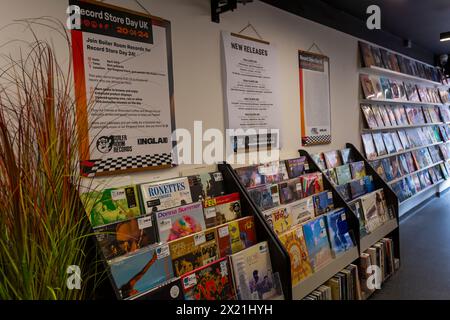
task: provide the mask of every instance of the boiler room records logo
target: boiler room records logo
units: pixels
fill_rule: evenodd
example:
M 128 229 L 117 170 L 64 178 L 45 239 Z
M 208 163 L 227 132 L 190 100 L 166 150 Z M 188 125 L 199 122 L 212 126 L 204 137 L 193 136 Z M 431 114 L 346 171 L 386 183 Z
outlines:
M 113 147 L 114 140 L 113 136 L 103 136 L 99 137 L 96 143 L 97 150 L 102 153 L 105 154 L 109 153 L 112 149 L 112 145 Z
M 112 135 L 110 136 L 102 136 L 98 138 L 96 144 L 97 150 L 101 153 L 106 154 L 111 152 L 118 153 L 126 152 L 130 152 L 134 151 L 132 146 L 127 146 L 127 136 L 125 135 Z

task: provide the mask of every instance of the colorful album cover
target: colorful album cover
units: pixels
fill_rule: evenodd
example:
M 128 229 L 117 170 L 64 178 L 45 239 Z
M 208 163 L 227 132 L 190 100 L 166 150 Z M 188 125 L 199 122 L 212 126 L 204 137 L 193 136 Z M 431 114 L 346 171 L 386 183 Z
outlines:
M 288 253 L 290 257 L 291 263 L 291 276 L 292 286 L 294 286 L 302 280 L 306 278 L 313 273 L 303 233 L 303 229 L 302 226 L 297 226 L 297 227 L 279 236 L 279 239 L 285 248 Z
M 264 175 L 263 177 L 259 172 L 257 164 L 252 166 L 244 167 L 235 169 L 235 171 L 241 182 L 244 186 L 245 188 L 256 187 L 254 186 L 259 186 L 265 183 Z
M 195 175 L 188 176 L 189 185 L 192 199 L 192 202 L 196 202 L 211 198 L 217 197 L 225 194 L 225 187 L 223 177 L 221 172 L 215 172 L 211 173 L 207 173 Z
M 388 51 L 382 48 L 380 48 L 380 52 L 382 59 L 383 64 L 386 69 L 392 70 L 393 68 L 391 64 L 391 62 L 388 55 Z
M 403 191 L 403 186 L 402 181 L 404 180 L 401 180 L 396 182 L 392 184 L 391 183 L 391 187 L 394 192 L 397 196 L 399 201 L 400 202 L 404 201 L 406 198 Z
M 279 161 L 279 166 L 280 174 L 279 172 L 280 177 L 280 181 L 284 181 L 289 179 L 289 175 L 287 169 L 286 161 L 282 160 Z
M 335 168 L 337 179 L 338 184 L 343 184 L 347 183 L 352 179 L 352 175 L 350 170 L 350 166 L 353 164 L 347 164 Z
M 417 174 L 412 174 L 411 176 L 415 185 L 416 191 L 418 192 L 422 190 L 422 186 L 420 182 L 419 178 Z
M 360 179 L 366 176 L 365 164 L 364 161 L 357 161 L 359 162 L 354 162 L 350 164 L 351 174 L 352 178 L 355 179 Z
M 449 139 L 449 135 L 448 137 L 447 131 L 444 126 L 439 126 L 439 131 L 441 135 L 443 141 L 448 141 Z
M 134 300 L 144 300 L 148 301 L 153 300 L 165 301 L 172 300 L 184 300 L 184 296 L 182 290 L 180 278 L 176 277 L 178 278 L 173 278 L 152 289 L 151 290 L 137 296 L 133 297 Z
M 227 258 L 223 258 L 201 267 L 181 277 L 181 281 L 185 300 L 235 300 L 235 294 L 233 284 L 231 269 Z
M 434 184 L 438 182 L 438 179 L 435 172 L 433 168 L 428 168 L 428 172 L 432 183 Z
M 291 228 L 292 224 L 292 217 L 288 211 L 286 207 L 279 207 L 281 208 L 277 208 L 270 210 L 271 212 L 273 226 L 273 230 L 278 234 L 281 234 L 287 231 Z
M 429 147 L 428 148 L 429 152 L 433 163 L 435 163 L 439 162 L 443 160 L 441 157 L 440 152 L 441 154 L 439 146 L 431 146 Z
M 215 229 L 211 229 L 197 233 L 169 242 L 169 246 L 173 265 L 173 269 L 176 276 L 180 276 L 184 274 L 207 264 L 218 259 L 220 253 L 218 248 Z
M 387 115 L 386 111 L 382 106 L 374 105 L 373 104 L 372 109 L 373 113 L 375 118 L 377 122 L 379 127 L 390 126 L 391 126 L 390 120 L 388 115 Z
M 375 190 L 375 186 L 373 181 L 373 177 L 371 176 L 365 176 L 362 178 L 364 182 L 365 193 L 369 193 L 374 191 Z
M 450 158 L 450 150 L 447 146 L 446 144 L 441 144 L 440 143 L 439 148 L 445 160 L 449 160 Z
M 360 199 L 359 199 L 349 204 L 350 209 L 354 212 L 359 221 L 360 231 L 360 237 L 361 239 L 368 234 L 368 230 L 366 229 L 366 225 L 364 215 L 362 208 L 361 201 Z
M 363 196 L 362 198 L 361 196 L 361 202 L 362 210 L 364 215 L 364 219 L 366 223 L 366 227 L 368 231 L 368 232 L 372 232 L 382 224 L 377 208 L 376 194 L 375 192 Z
M 383 165 L 381 161 L 379 160 L 371 162 L 371 165 L 373 168 L 382 179 L 386 180 L 386 177 Z
M 423 112 L 426 123 L 432 123 L 434 122 L 431 115 L 430 111 L 428 111 L 432 108 L 427 107 L 423 107 Z
M 280 163 L 280 161 L 274 161 L 270 162 L 258 165 L 258 173 L 265 179 L 263 179 L 265 184 L 282 182 L 281 181 L 283 180 L 283 176 L 286 169 L 285 165 Z M 284 171 L 283 169 L 284 166 Z
M 219 248 L 220 257 L 224 257 L 240 251 L 255 244 L 256 244 L 256 236 L 255 229 L 254 220 L 252 216 L 248 216 L 246 217 L 232 221 L 226 224 L 217 227 L 217 240 Z
M 433 107 L 429 107 L 428 110 L 433 123 L 438 123 L 444 121 L 441 118 L 440 110 L 442 110 L 438 107 L 437 106 Z
M 334 204 L 332 192 L 328 191 L 323 191 L 323 192 L 313 195 L 313 200 L 315 211 L 315 216 L 318 216 L 330 211 L 334 209 Z
M 407 184 L 405 179 L 403 179 L 399 181 L 399 183 L 402 194 L 401 198 L 402 200 L 403 201 L 407 199 L 412 196 L 412 193 Z
M 400 166 L 398 162 L 398 160 L 396 156 L 389 158 L 391 166 L 392 174 L 392 175 L 394 179 L 399 178 L 401 177 Z
M 351 200 L 351 197 L 350 190 L 348 182 L 347 184 L 339 185 L 335 187 L 336 191 L 340 194 L 344 201 L 346 201 L 346 202 Z
M 198 202 L 171 209 L 160 211 L 155 213 L 160 242 L 167 242 L 199 232 L 206 229 L 205 219 L 201 202 Z
M 121 299 L 126 299 L 145 292 L 171 279 L 174 275 L 168 246 L 165 244 L 146 247 L 132 254 L 120 257 L 110 262 L 110 267 L 111 275 Z
M 403 109 L 403 106 L 389 106 L 385 108 L 387 108 L 391 109 L 392 113 L 393 112 L 396 122 L 398 126 L 406 125 L 408 124 L 408 120 L 406 118 L 406 123 L 402 122 L 404 121 L 402 117 L 401 109 Z
M 187 204 L 192 203 L 192 199 L 189 186 L 189 182 L 187 177 L 182 177 L 174 179 L 142 184 L 140 186 L 143 203 L 143 207 L 145 208 L 145 213 L 149 213 L 167 209 Z
M 383 138 L 384 144 L 386 148 L 387 153 L 392 154 L 390 153 L 395 153 L 396 151 L 390 132 L 387 132 L 382 134 Z
M 412 83 L 405 83 L 405 88 L 408 100 L 414 102 L 420 102 L 419 94 L 418 94 L 416 86 Z
M 332 183 L 337 185 L 338 183 L 339 185 L 338 180 L 335 168 L 331 168 L 333 169 L 328 169 L 323 172 L 326 177 L 328 177 L 328 178 Z
M 375 60 L 374 62 L 373 54 L 371 48 L 372 47 L 368 44 L 360 41 L 359 44 L 361 55 L 363 59 L 364 66 L 368 68 L 375 65 Z
M 295 178 L 305 173 L 305 171 L 309 170 L 309 166 L 305 156 L 304 158 L 304 156 L 298 158 L 286 160 L 285 162 L 289 178 Z
M 377 105 L 379 106 L 374 106 L 374 113 L 377 120 L 377 121 L 383 121 L 385 127 L 386 126 L 387 127 L 395 125 L 395 121 L 394 124 L 392 123 L 387 111 L 386 107 L 381 105 Z
M 382 167 L 383 167 L 386 179 L 388 182 L 393 180 L 394 178 L 393 172 L 389 158 L 385 158 L 381 160 Z
M 295 226 L 313 218 L 315 214 L 315 211 L 313 197 L 304 198 L 300 200 L 287 205 L 286 208 L 288 212 L 291 217 L 292 226 Z
M 446 90 L 439 90 L 439 95 L 442 103 L 445 104 L 449 103 L 450 99 L 449 101 L 449 92 Z
M 353 180 L 350 182 L 349 183 L 350 192 L 352 200 L 353 199 L 355 199 L 365 194 L 365 186 L 364 179 L 356 179 L 358 180 Z
M 399 129 L 398 134 L 403 147 L 405 150 L 410 148 L 410 145 L 406 134 L 405 131 Z
M 414 181 L 413 180 L 411 176 L 407 176 L 406 178 L 405 176 L 405 181 L 407 188 L 408 186 L 409 192 L 412 196 L 413 195 L 417 193 L 417 192 Z
M 439 166 L 442 174 L 442 178 L 445 178 L 443 179 L 448 180 L 449 178 L 449 173 L 447 169 L 447 168 L 444 163 L 441 163 Z
M 237 295 L 239 300 L 272 300 L 279 299 L 283 297 L 282 291 L 273 274 L 269 250 L 268 243 L 264 241 L 230 256 L 233 273 L 233 277 Z
M 383 106 L 386 111 L 387 114 L 390 120 L 392 126 L 395 126 L 400 125 L 402 124 L 397 122 L 395 114 L 393 108 L 389 106 Z
M 328 169 L 335 168 L 342 165 L 342 163 L 341 159 L 337 150 L 332 150 L 334 151 L 323 152 L 324 156 L 326 164 L 326 165 Z
M 392 92 L 390 83 L 388 79 L 383 77 L 380 77 L 380 82 L 384 98 L 387 99 L 393 99 L 393 94 Z
M 80 194 L 80 197 L 91 224 L 93 228 L 108 224 L 125 220 L 139 216 L 141 213 L 138 202 L 137 189 L 135 185 L 129 185 L 121 187 L 110 188 L 99 191 L 92 191 Z
M 347 223 L 345 209 L 341 208 L 335 210 L 331 212 L 326 215 L 329 235 L 331 246 L 335 256 L 350 249 L 355 246 L 349 232 L 348 225 Z
M 397 55 L 390 51 L 388 51 L 388 55 L 391 65 L 393 68 L 392 70 L 397 72 L 401 72 L 400 69 L 397 57 Z
M 110 260 L 117 257 L 136 251 L 142 248 L 153 244 L 157 242 L 157 232 L 153 214 L 142 216 L 96 228 L 94 230 L 97 240 L 106 260 Z
M 361 108 L 365 117 L 366 122 L 367 124 L 370 129 L 376 128 L 380 125 L 377 122 L 377 121 L 370 105 L 366 104 L 361 104 Z
M 279 183 L 278 186 L 280 201 L 281 204 L 286 204 L 298 200 L 302 198 L 302 185 L 300 181 L 300 178 L 294 178 L 287 181 Z
M 307 222 L 303 225 L 303 231 L 307 247 L 311 265 L 315 272 L 326 265 L 333 259 L 329 241 L 325 216 L 321 216 L 311 221 Z
M 375 65 L 375 66 L 379 67 L 384 68 L 384 66 L 382 60 L 381 53 L 379 48 L 374 46 L 371 46 L 372 54 Z
M 365 99 L 375 99 L 376 97 L 376 93 L 375 89 L 371 80 L 367 74 L 360 74 L 360 80 L 364 95 Z
M 443 173 L 441 169 L 441 166 L 435 166 L 431 168 L 434 170 L 437 180 L 438 181 L 439 181 L 445 178 Z
M 440 131 L 438 127 L 430 127 L 428 128 L 432 131 L 434 142 L 434 143 L 443 142 L 443 140 L 440 134 Z
M 250 197 L 254 202 L 257 207 L 264 211 L 280 205 L 279 196 L 278 185 L 274 184 L 270 185 L 265 185 L 258 187 L 252 188 L 247 190 Z
M 241 217 L 241 211 L 240 196 L 238 192 L 213 198 L 207 199 L 203 202 L 205 220 L 207 228 L 222 224 L 236 219 Z
M 400 91 L 398 86 L 398 82 L 393 79 L 390 79 L 389 82 L 391 89 L 392 95 L 392 99 L 396 100 L 400 100 Z
M 346 148 L 340 150 L 341 160 L 342 158 L 342 163 L 343 165 L 348 164 L 355 161 L 354 155 L 353 154 L 352 149 L 348 148 Z
M 361 135 L 364 147 L 364 151 L 367 159 L 371 160 L 377 157 L 377 153 L 375 150 L 375 146 L 373 141 L 372 136 L 370 133 L 366 133 Z
M 316 165 L 318 166 L 321 171 L 323 171 L 327 169 L 325 162 L 324 156 L 323 153 L 318 153 L 316 154 L 311 154 L 311 157 Z
M 429 176 L 429 172 L 425 170 L 426 171 L 422 171 L 418 172 L 418 176 L 422 187 L 422 189 L 426 188 L 432 185 L 431 177 Z
M 409 174 L 410 172 L 407 159 L 405 154 L 402 154 L 398 156 L 398 160 L 399 164 L 400 173 L 402 176 L 405 175 Z
M 302 185 L 303 195 L 303 197 L 307 197 L 323 191 L 324 190 L 323 186 L 323 182 L 322 173 L 318 172 L 307 174 L 306 174 L 300 177 Z
M 393 141 L 396 153 L 397 152 L 405 151 L 399 137 L 397 133 L 398 132 L 391 132 L 392 141 Z
M 448 106 L 445 106 L 440 108 L 440 112 L 443 122 L 450 122 L 450 110 Z
M 382 156 L 387 154 L 387 151 L 384 143 L 382 134 L 380 133 L 373 133 L 373 140 L 375 144 L 376 152 L 379 155 L 377 156 Z M 370 158 L 369 159 L 370 161 Z

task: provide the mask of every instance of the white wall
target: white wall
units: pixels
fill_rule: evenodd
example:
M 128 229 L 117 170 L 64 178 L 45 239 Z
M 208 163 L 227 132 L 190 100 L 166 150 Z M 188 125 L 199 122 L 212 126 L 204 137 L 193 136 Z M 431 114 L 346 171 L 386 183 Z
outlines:
M 308 151 L 313 152 L 343 148 L 346 142 L 351 142 L 360 148 L 360 114 L 358 104 L 358 90 L 359 86 L 357 67 L 357 39 L 351 36 L 280 10 L 258 1 L 245 5 L 238 5 L 237 11 L 222 14 L 220 24 L 212 23 L 210 16 L 210 0 L 140 0 L 143 5 L 154 15 L 170 20 L 172 24 L 172 30 L 176 123 L 178 128 L 192 129 L 194 120 L 203 120 L 204 129 L 213 128 L 224 129 L 224 120 L 220 49 L 220 30 L 237 32 L 250 22 L 264 38 L 277 46 L 279 55 L 279 66 L 280 92 L 282 108 L 282 143 L 281 158 L 297 157 L 300 145 L 299 87 L 298 62 L 297 49 L 307 50 L 314 41 L 319 46 L 322 52 L 330 57 L 332 122 L 332 144 L 307 148 Z M 55 17 L 64 22 L 67 0 L 1 0 L 0 9 L 0 17 L 1 25 L 7 25 L 17 19 L 47 16 Z M 133 174 L 132 178 L 136 183 L 187 173 L 199 166 L 182 166 L 169 170 Z M 0 30 L 0 43 L 4 43 L 10 39 L 23 38 L 26 32 L 11 25 L 7 30 L 14 31 L 10 34 Z M 52 39 L 64 63 L 67 52 L 62 42 L 55 38 L 56 33 L 40 32 L 44 38 Z M 141 11 L 140 7 L 132 0 L 112 0 L 107 2 L 134 10 Z M 8 52 L 12 48 L 6 49 L 0 47 L 0 53 Z
M 258 1 L 245 5 L 238 5 L 238 10 L 221 15 L 221 24 L 211 23 L 209 0 L 141 0 L 142 4 L 154 15 L 170 20 L 172 24 L 172 29 L 176 122 L 177 127 L 192 129 L 194 120 L 203 120 L 205 128 L 224 128 L 224 121 L 220 49 L 220 30 L 238 32 L 250 21 L 264 38 L 277 46 L 279 54 L 279 66 L 280 92 L 282 107 L 282 158 L 295 157 L 300 146 L 299 82 L 297 49 L 306 50 L 314 42 L 321 48 L 322 52 L 330 57 L 332 118 L 332 145 L 308 148 L 313 152 L 326 149 L 342 148 L 347 141 L 359 145 L 359 129 L 357 57 L 357 40 L 345 34 L 285 12 Z M 0 6 L 0 21 L 4 26 L 16 19 L 45 16 L 52 16 L 64 21 L 67 2 L 63 0 L 37 0 L 33 1 L 21 0 L 2 0 Z M 133 175 L 138 182 L 170 175 L 176 175 L 187 167 L 181 166 L 170 170 L 137 174 Z M 134 1 L 117 0 L 106 2 L 140 11 L 140 8 Z M 4 42 L 6 38 L 23 37 L 24 33 L 15 31 L 11 36 L 5 36 L 4 32 L 0 32 L 0 43 Z M 56 49 L 62 52 L 61 56 L 66 55 L 62 42 L 56 41 Z M 44 33 L 40 34 L 47 38 L 52 37 Z M 9 30 L 18 29 L 10 26 Z

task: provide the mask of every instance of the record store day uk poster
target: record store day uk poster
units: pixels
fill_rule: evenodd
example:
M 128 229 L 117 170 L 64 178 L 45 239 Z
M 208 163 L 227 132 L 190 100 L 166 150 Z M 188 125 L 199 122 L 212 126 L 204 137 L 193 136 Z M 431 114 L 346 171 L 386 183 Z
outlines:
M 71 30 L 74 67 L 78 131 L 79 136 L 82 174 L 86 176 L 104 175 L 119 171 L 134 171 L 170 167 L 173 162 L 171 133 L 175 130 L 170 22 L 165 20 L 105 4 L 71 0 L 69 2 L 74 13 L 79 15 L 79 26 Z

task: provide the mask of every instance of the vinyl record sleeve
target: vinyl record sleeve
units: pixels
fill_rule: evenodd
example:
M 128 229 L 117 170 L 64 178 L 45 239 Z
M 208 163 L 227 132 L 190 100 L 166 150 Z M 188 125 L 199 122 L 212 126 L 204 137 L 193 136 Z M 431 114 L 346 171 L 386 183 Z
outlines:
M 156 182 L 141 184 L 140 187 L 143 205 L 146 213 L 149 213 L 167 209 L 187 204 L 192 203 L 192 199 L 189 186 L 189 182 L 187 177 L 183 177 Z

